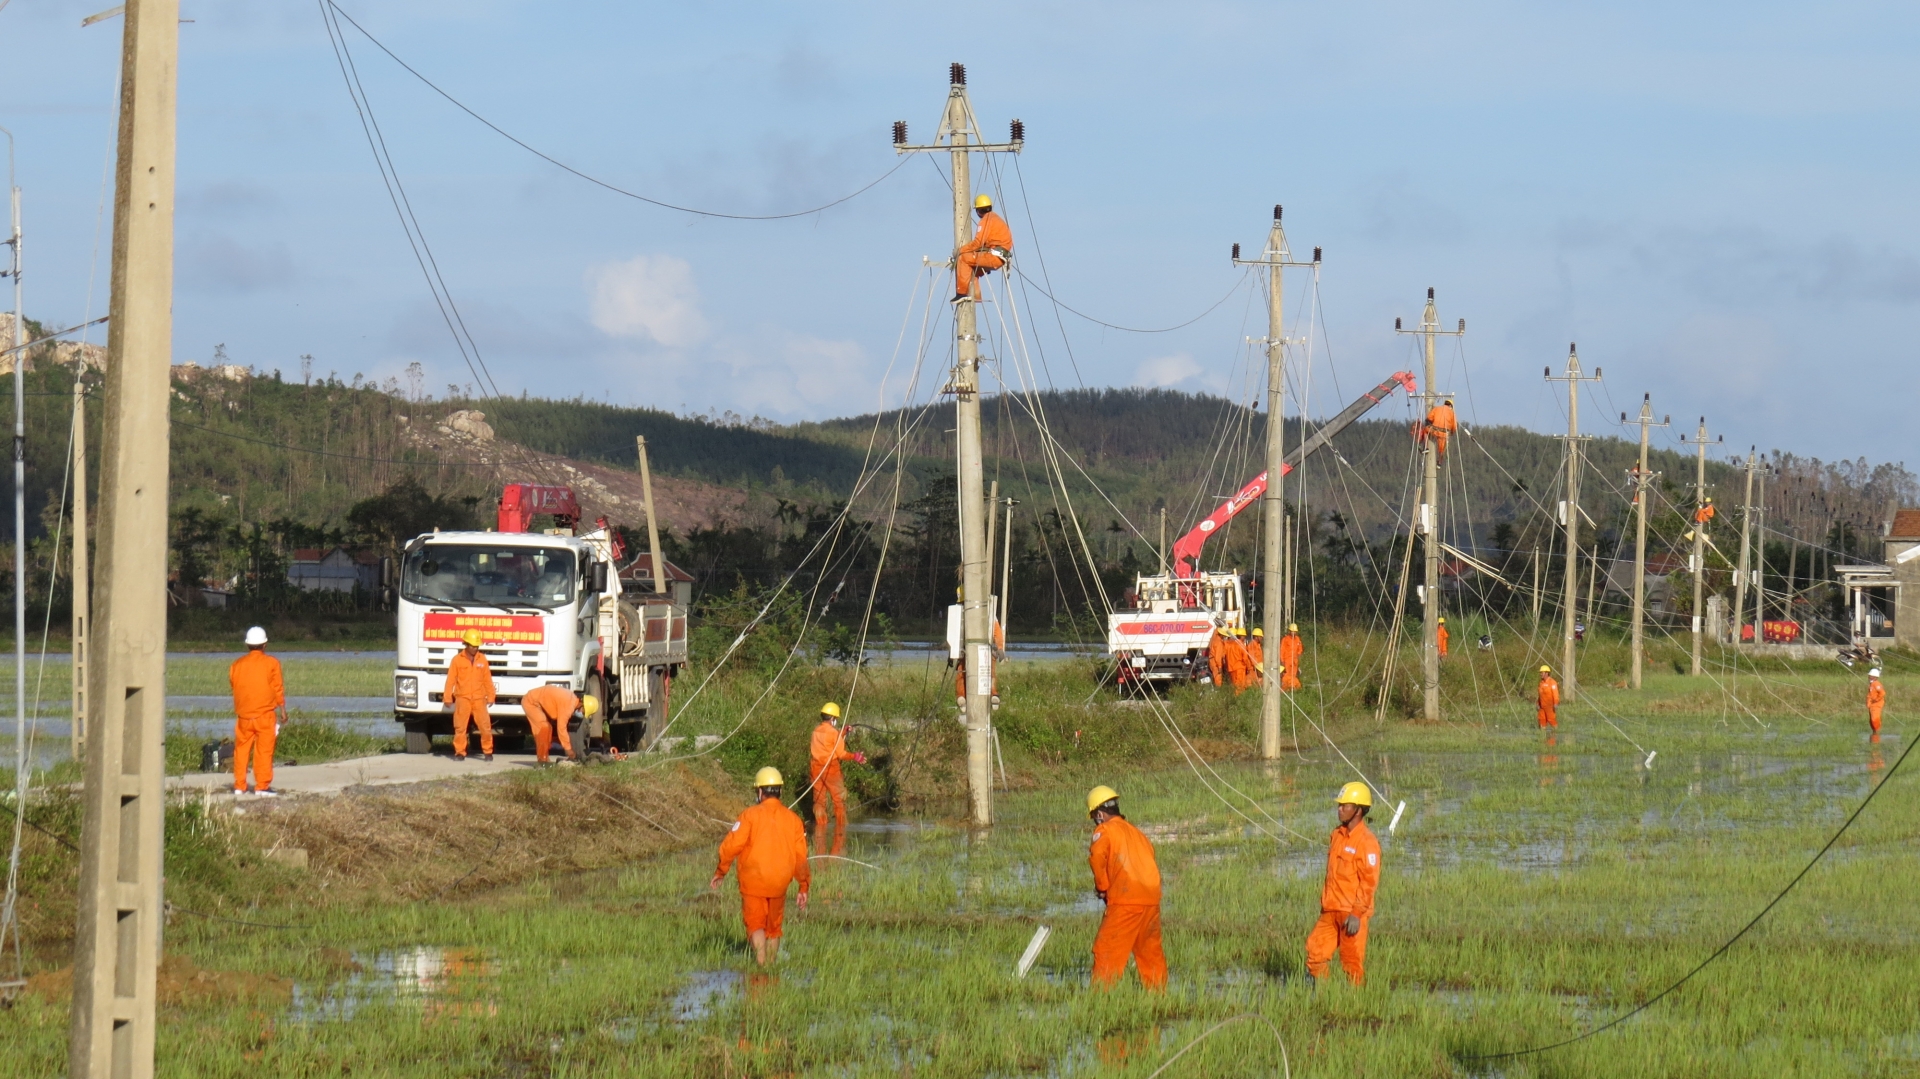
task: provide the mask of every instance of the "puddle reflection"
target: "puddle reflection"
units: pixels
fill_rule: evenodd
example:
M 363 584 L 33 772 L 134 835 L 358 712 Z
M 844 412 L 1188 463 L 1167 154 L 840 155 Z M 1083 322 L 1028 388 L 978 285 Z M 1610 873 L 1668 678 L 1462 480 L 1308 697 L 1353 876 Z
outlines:
M 491 1017 L 499 1014 L 494 992 L 499 967 L 493 956 L 481 949 L 425 947 L 351 953 L 353 972 L 343 981 L 318 989 L 296 981 L 288 1014 L 292 1023 L 303 1024 L 353 1020 L 362 1010 L 418 1001 L 423 1005 L 423 1023 L 429 1025 L 449 1017 Z

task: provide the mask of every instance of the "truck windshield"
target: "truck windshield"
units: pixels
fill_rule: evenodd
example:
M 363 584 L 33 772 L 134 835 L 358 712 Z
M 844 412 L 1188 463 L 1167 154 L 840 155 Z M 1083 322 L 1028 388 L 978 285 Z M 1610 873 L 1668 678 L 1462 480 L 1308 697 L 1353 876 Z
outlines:
M 576 555 L 569 549 L 427 544 L 408 554 L 404 565 L 401 588 L 404 599 L 425 604 L 557 607 L 573 600 L 578 582 Z

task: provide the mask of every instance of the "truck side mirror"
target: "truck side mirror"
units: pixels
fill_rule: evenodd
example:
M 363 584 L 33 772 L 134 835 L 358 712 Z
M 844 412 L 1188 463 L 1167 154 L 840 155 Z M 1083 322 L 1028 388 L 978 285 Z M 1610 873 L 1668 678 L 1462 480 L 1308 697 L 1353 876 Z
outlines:
M 608 586 L 608 564 L 604 562 L 594 562 L 590 571 L 590 590 L 597 594 L 604 594 Z

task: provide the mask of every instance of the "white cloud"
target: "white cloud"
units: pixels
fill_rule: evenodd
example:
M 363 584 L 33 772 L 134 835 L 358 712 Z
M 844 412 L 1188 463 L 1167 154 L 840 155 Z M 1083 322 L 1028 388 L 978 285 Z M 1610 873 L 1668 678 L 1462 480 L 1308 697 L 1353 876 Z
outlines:
M 682 347 L 699 342 L 707 335 L 707 323 L 699 308 L 699 297 L 689 262 L 667 255 L 640 255 L 628 261 L 605 263 L 589 267 L 584 276 L 590 292 L 591 320 L 596 327 L 610 336 L 651 340 L 667 347 Z
M 1151 358 L 1141 361 L 1135 370 L 1134 385 L 1155 388 L 1171 387 L 1202 372 L 1200 364 L 1190 355 L 1181 353 L 1168 356 Z

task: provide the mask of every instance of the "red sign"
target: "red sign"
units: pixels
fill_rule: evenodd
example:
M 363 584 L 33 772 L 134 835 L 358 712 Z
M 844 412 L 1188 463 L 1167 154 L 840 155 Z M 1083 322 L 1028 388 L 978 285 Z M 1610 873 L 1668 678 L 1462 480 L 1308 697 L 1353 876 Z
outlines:
M 544 618 L 538 616 L 500 615 L 469 613 L 426 613 L 423 636 L 424 641 L 459 641 L 468 630 L 479 630 L 486 645 L 513 644 L 540 644 L 544 642 Z
M 1188 633 L 1209 633 L 1213 625 L 1208 621 L 1174 621 L 1172 622 L 1122 622 L 1117 628 L 1123 635 L 1162 635 Z

